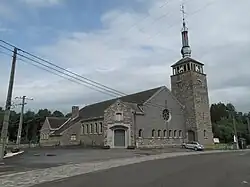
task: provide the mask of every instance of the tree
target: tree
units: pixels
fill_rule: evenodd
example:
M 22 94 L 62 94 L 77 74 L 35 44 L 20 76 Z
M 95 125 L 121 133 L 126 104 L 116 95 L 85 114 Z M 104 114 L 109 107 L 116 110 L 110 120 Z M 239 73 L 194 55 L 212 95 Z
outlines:
M 216 104 L 212 104 L 210 110 L 212 124 L 212 128 L 214 135 L 214 137 L 219 138 L 221 142 L 227 143 L 231 143 L 233 140 L 234 131 L 233 122 L 233 117 L 235 118 L 235 122 L 237 130 L 237 136 L 243 138 L 248 139 L 246 140 L 250 143 L 249 133 L 247 124 L 247 120 L 248 114 L 244 114 L 241 112 L 237 112 L 233 104 L 228 102 L 225 106 L 225 104 L 220 102 Z
M 54 117 L 64 117 L 64 114 L 61 112 L 57 110 L 53 112 L 52 115 Z

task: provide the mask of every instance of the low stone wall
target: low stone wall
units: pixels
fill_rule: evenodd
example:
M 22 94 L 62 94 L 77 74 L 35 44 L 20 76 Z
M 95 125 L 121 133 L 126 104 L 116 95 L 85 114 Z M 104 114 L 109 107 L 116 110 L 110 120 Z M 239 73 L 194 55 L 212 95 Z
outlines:
M 183 144 L 183 139 L 179 138 L 139 138 L 138 140 L 137 138 L 138 145 L 137 143 L 138 148 L 159 148 L 173 146 L 181 146 L 182 142 Z

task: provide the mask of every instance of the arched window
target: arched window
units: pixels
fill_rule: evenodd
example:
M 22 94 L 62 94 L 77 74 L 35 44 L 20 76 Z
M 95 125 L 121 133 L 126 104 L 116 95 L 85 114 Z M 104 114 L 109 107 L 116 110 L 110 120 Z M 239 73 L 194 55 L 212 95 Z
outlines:
M 153 128 L 152 133 L 152 137 L 155 137 L 155 130 Z
M 175 139 L 177 135 L 177 131 L 175 130 L 174 130 L 174 137 Z
M 172 136 L 172 130 L 169 130 L 169 138 L 173 137 Z
M 179 130 L 179 136 L 181 139 L 182 135 L 182 130 Z
M 98 131 L 98 125 L 99 124 L 95 123 L 95 132 L 97 135 Z
M 168 137 L 167 136 L 167 130 L 164 130 L 163 133 L 164 138 Z
M 141 138 L 143 136 L 142 131 L 142 129 L 139 129 L 139 138 Z
M 100 122 L 100 127 L 99 129 L 100 135 L 103 131 L 103 127 L 102 122 Z
M 93 124 L 90 124 L 90 132 L 92 135 L 93 131 Z
M 158 137 L 161 137 L 161 130 L 158 130 Z
M 89 126 L 90 125 L 86 124 L 86 134 L 90 133 L 89 132 Z

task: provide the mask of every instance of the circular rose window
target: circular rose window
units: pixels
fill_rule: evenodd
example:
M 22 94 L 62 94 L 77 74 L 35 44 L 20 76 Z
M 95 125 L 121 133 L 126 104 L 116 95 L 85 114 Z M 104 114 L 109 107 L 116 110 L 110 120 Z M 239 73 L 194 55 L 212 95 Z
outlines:
M 170 113 L 168 109 L 164 109 L 162 115 L 163 113 L 163 119 L 167 121 L 170 119 Z

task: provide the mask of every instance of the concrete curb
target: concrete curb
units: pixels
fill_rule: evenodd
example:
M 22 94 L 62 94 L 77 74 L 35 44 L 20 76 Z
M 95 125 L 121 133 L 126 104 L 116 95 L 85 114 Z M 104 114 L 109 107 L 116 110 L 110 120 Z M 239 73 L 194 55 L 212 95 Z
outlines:
M 20 151 L 16 153 L 7 153 L 4 157 L 4 159 L 14 157 L 12 156 L 16 156 L 24 153 L 24 151 Z

